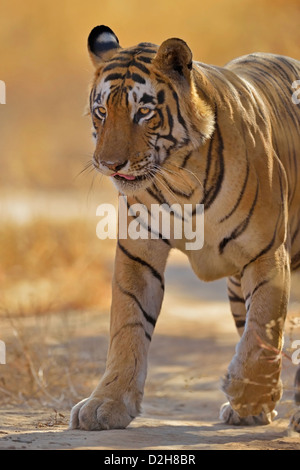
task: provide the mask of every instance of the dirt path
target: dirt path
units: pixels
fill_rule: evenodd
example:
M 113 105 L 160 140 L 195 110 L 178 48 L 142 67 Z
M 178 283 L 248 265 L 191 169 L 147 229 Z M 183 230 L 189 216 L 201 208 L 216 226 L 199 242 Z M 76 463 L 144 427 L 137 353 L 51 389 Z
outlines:
M 300 450 L 299 437 L 286 436 L 286 420 L 279 419 L 277 423 L 267 428 L 250 429 L 246 428 L 229 428 L 215 422 L 211 417 L 206 419 L 189 421 L 183 418 L 175 420 L 169 420 L 157 415 L 151 418 L 145 413 L 143 417 L 137 418 L 133 424 L 125 430 L 117 430 L 96 432 L 68 431 L 64 425 L 54 425 L 53 429 L 41 428 L 41 422 L 49 421 L 49 427 L 51 423 L 51 415 L 47 412 L 27 412 L 13 411 L 0 414 L 1 420 L 4 424 L 1 434 L 0 449 L 63 450 L 89 449 L 94 450 L 174 450 Z
M 70 406 L 54 405 L 46 408 L 47 398 L 40 407 L 27 402 L 17 406 L 7 405 L 0 410 L 0 449 L 104 449 L 108 450 L 127 449 L 178 450 L 223 449 L 300 449 L 300 436 L 288 432 L 289 418 L 293 411 L 292 388 L 295 366 L 284 360 L 283 380 L 285 389 L 283 398 L 278 408 L 279 416 L 271 426 L 253 428 L 225 426 L 218 421 L 219 406 L 225 401 L 221 388 L 221 380 L 232 357 L 237 338 L 225 299 L 225 288 L 223 283 L 215 284 L 211 292 L 207 286 L 197 284 L 193 276 L 189 278 L 184 264 L 167 273 L 167 294 L 151 346 L 148 375 L 142 414 L 125 430 L 94 432 L 69 431 L 67 427 Z M 106 314 L 91 314 L 80 317 L 76 314 L 68 316 L 67 322 L 71 333 L 66 341 L 56 337 L 56 341 L 48 339 L 53 355 L 57 350 L 65 357 L 70 354 L 77 364 L 70 363 L 68 370 L 72 377 L 70 389 L 79 396 L 70 400 L 74 403 L 91 390 L 98 379 L 99 369 L 103 370 L 107 346 L 108 318 Z M 53 339 L 63 319 L 56 315 L 47 325 L 47 335 Z M 185 290 L 177 293 L 182 275 L 185 280 Z M 57 356 L 57 364 L 61 363 L 61 356 Z

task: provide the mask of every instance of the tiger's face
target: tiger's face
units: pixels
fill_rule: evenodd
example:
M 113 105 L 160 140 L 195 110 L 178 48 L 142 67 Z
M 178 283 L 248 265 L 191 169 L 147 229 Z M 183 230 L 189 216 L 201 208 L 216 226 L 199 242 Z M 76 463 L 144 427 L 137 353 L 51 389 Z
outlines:
M 143 43 L 128 49 L 122 49 L 115 34 L 108 27 L 102 26 L 94 28 L 89 37 L 88 43 L 90 55 L 96 67 L 96 73 L 90 96 L 90 112 L 92 117 L 96 147 L 93 158 L 93 163 L 96 169 L 111 178 L 119 191 L 125 195 L 144 189 L 151 184 L 166 161 L 171 159 L 175 166 L 177 157 L 198 147 L 211 135 L 213 128 L 213 115 L 209 105 L 201 100 L 194 90 L 192 75 L 192 54 L 187 45 L 179 39 L 166 40 L 159 48 L 153 44 Z

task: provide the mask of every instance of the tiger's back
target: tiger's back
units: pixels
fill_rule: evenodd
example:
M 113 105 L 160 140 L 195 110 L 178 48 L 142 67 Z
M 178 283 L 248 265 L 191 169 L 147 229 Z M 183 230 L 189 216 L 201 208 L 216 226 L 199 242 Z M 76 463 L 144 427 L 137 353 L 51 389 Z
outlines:
M 234 60 L 226 65 L 226 67 L 251 84 L 256 93 L 259 93 L 268 108 L 268 113 L 270 117 L 270 124 L 272 128 L 272 137 L 274 149 L 284 166 L 288 177 L 289 185 L 289 206 L 292 207 L 293 203 L 299 207 L 300 201 L 300 183 L 299 179 L 300 155 L 297 151 L 300 147 L 300 108 L 298 95 L 295 90 L 300 84 L 300 61 L 288 57 L 269 54 L 255 53 Z
M 292 260 L 292 269 L 300 268 L 300 149 L 300 101 L 295 90 L 300 84 L 300 62 L 289 57 L 268 54 L 256 53 L 233 60 L 226 67 L 231 70 L 253 87 L 254 92 L 258 93 L 267 107 L 274 151 L 284 166 L 288 184 L 288 196 L 290 231 L 292 250 L 291 256 Z M 257 106 L 259 112 L 261 105 L 258 101 Z

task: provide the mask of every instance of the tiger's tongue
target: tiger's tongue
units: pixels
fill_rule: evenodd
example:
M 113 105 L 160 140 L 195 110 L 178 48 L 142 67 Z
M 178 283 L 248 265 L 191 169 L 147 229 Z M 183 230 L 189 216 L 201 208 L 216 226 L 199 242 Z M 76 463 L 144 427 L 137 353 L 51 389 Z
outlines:
M 128 180 L 135 180 L 135 176 L 131 175 L 127 175 L 118 173 L 115 173 L 111 175 L 113 177 L 117 175 L 118 176 Z

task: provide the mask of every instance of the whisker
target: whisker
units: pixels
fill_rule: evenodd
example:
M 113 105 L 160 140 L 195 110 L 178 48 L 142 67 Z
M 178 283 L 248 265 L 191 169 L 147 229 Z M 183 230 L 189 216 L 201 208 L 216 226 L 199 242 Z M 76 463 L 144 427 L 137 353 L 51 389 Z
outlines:
M 160 174 L 158 173 L 156 173 L 156 179 L 170 194 L 177 202 L 179 205 L 180 203 L 174 192 L 169 188 L 167 186 L 161 179 L 159 179 Z M 153 184 L 157 187 L 155 183 Z
M 89 201 L 94 185 L 94 183 L 97 178 L 98 174 L 96 173 L 94 173 L 90 186 L 90 187 L 87 194 L 87 201 Z
M 91 161 L 90 159 L 84 166 L 84 168 L 76 175 L 74 179 L 76 179 L 80 176 L 84 174 L 84 173 L 87 174 L 91 173 L 94 168 L 92 159 Z
M 170 173 L 171 175 L 180 176 L 173 171 L 165 168 L 166 167 L 162 167 L 156 166 L 157 171 L 167 180 L 169 180 L 177 185 L 182 193 L 182 194 L 187 195 L 186 188 L 183 188 L 184 183 L 187 183 L 190 189 L 194 189 L 190 183 L 189 181 L 188 183 L 184 177 L 184 182 L 181 181 L 181 179 L 179 183 L 178 180 L 171 177 L 167 174 L 166 176 L 166 172 Z
M 180 167 L 178 167 L 170 162 L 168 162 L 168 165 L 170 165 L 181 171 L 185 171 L 191 174 L 198 182 L 202 189 L 203 189 L 203 184 L 198 177 L 194 172 L 186 168 Z

